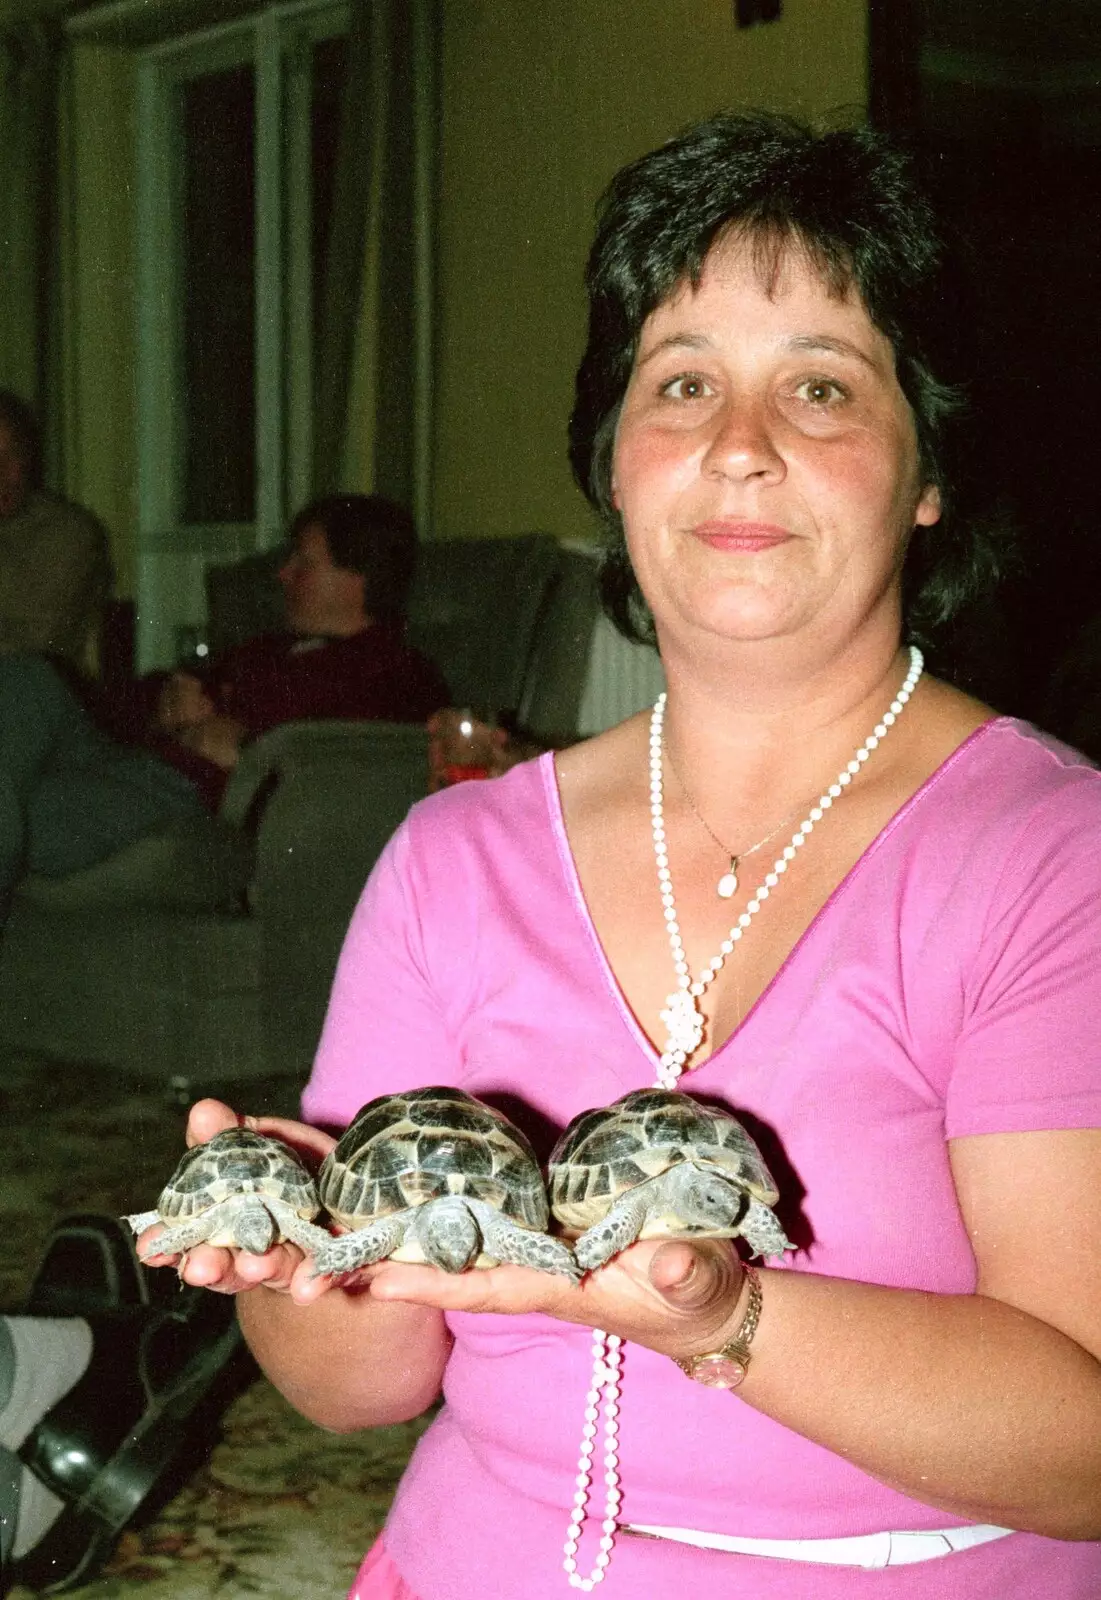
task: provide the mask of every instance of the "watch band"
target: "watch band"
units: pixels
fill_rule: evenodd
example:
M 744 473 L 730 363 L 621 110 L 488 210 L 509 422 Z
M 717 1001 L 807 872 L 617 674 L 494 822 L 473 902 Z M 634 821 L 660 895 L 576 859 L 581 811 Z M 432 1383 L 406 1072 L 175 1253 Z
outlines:
M 749 1295 L 744 1316 L 735 1334 L 719 1350 L 685 1358 L 673 1358 L 687 1377 L 708 1386 L 721 1389 L 734 1389 L 743 1382 L 751 1361 L 750 1345 L 758 1326 L 762 1304 L 762 1294 L 759 1274 L 753 1266 L 745 1264 L 743 1270 L 749 1286 Z

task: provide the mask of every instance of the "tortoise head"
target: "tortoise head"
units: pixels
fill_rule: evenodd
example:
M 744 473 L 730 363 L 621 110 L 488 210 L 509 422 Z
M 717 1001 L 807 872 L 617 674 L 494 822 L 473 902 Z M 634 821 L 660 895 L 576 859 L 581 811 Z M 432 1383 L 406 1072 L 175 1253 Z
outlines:
M 234 1231 L 239 1247 L 247 1253 L 260 1255 L 270 1249 L 276 1238 L 277 1230 L 272 1217 L 264 1205 L 258 1202 L 243 1205 L 234 1217 Z
M 459 1273 L 471 1266 L 481 1251 L 482 1244 L 481 1233 L 471 1212 L 459 1196 L 438 1198 L 417 1209 L 412 1225 L 427 1261 L 451 1273 Z
M 672 1167 L 664 1177 L 663 1184 L 667 1202 L 683 1222 L 693 1229 L 709 1233 L 721 1233 L 735 1230 L 745 1212 L 749 1197 L 747 1191 L 720 1173 L 685 1162 Z

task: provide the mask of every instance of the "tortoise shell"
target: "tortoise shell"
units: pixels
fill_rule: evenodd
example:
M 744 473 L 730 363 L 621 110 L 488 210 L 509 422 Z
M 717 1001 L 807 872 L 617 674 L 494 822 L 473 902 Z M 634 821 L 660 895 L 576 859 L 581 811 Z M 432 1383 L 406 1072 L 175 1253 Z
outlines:
M 732 1115 L 702 1104 L 682 1092 L 651 1088 L 630 1092 L 608 1107 L 585 1111 L 572 1120 L 558 1141 L 550 1157 L 551 1207 L 556 1218 L 568 1227 L 583 1230 L 600 1221 L 620 1195 L 684 1161 L 720 1172 L 769 1207 L 778 1199 L 778 1191 L 754 1141 Z
M 378 1219 L 450 1194 L 484 1200 L 521 1227 L 543 1231 L 550 1218 L 539 1164 L 527 1139 L 504 1115 L 461 1090 L 449 1087 L 429 1087 L 377 1098 L 364 1105 L 323 1164 L 317 1180 L 322 1203 L 333 1218 L 349 1229 L 359 1229 Z
M 222 1132 L 186 1152 L 159 1197 L 156 1210 L 165 1223 L 178 1222 L 200 1215 L 215 1205 L 236 1196 L 256 1195 L 282 1201 L 305 1219 L 312 1219 L 319 1210 L 318 1194 L 313 1179 L 296 1154 L 280 1141 L 240 1126 Z

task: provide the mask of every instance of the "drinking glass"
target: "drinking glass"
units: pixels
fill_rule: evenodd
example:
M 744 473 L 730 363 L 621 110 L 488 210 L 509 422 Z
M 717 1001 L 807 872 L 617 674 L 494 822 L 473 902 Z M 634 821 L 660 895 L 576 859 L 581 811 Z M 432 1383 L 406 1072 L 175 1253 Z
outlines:
M 490 777 L 497 769 L 501 749 L 506 737 L 499 725 L 496 711 L 486 707 L 452 707 L 435 714 L 428 722 L 429 738 L 430 789 L 434 790 L 460 782 Z

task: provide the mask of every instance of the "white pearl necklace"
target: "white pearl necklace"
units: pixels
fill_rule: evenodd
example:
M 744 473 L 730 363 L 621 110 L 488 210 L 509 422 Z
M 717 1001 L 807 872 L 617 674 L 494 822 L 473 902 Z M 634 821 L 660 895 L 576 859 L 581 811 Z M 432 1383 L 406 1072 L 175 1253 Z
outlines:
M 618 1419 L 623 1340 L 619 1337 L 594 1328 L 592 1337 L 593 1359 L 592 1380 L 586 1398 L 573 1511 L 566 1535 L 563 1564 L 570 1586 L 589 1592 L 603 1579 L 611 1558 L 621 1497 L 618 1468 Z M 601 1410 L 604 1426 L 605 1507 L 598 1552 L 590 1576 L 579 1575 L 576 1559 L 582 1528 L 586 1519 L 592 1476 L 592 1461 Z
M 692 979 L 683 948 L 666 848 L 663 800 L 662 736 L 666 694 L 660 695 L 652 711 L 649 750 L 652 835 L 664 916 L 678 984 L 660 1015 L 669 1035 L 657 1068 L 657 1086 L 673 1090 L 703 1038 L 704 1020 L 698 1003 L 810 833 L 845 790 L 892 727 L 912 695 L 925 667 L 921 651 L 911 644 L 909 670 L 888 710 L 840 774 L 812 807 L 722 943 L 718 954 Z M 593 1375 L 586 1400 L 573 1510 L 564 1547 L 564 1566 L 570 1586 L 589 1593 L 605 1576 L 614 1544 L 621 1493 L 618 1463 L 618 1423 L 622 1361 L 622 1337 L 593 1329 Z M 593 1457 L 601 1412 L 604 1424 L 605 1507 L 598 1552 L 588 1578 L 580 1576 L 576 1559 L 591 1490 Z
M 678 986 L 666 999 L 666 1009 L 659 1013 L 669 1035 L 657 1071 L 659 1086 L 672 1089 L 703 1039 L 704 1021 L 699 1002 L 752 921 L 813 829 L 849 785 L 889 731 L 908 702 L 924 669 L 922 651 L 911 645 L 909 670 L 888 710 L 839 775 L 808 812 L 708 964 L 692 979 L 683 948 L 669 866 L 664 822 L 662 750 L 663 724 L 666 696 L 662 694 L 653 708 L 650 733 L 650 794 L 653 841 L 662 904 Z

